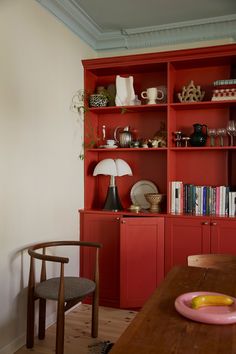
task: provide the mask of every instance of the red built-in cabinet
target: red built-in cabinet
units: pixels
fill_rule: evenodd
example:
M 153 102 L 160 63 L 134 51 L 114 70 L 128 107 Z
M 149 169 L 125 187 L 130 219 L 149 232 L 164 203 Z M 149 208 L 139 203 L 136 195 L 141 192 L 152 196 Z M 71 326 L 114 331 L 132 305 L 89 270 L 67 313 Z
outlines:
M 113 215 L 108 213 L 84 212 L 81 211 L 81 240 L 88 241 L 99 242 L 103 244 L 100 254 L 100 304 L 107 306 L 124 307 L 141 307 L 164 277 L 164 217 L 143 218 L 131 217 L 125 214 Z M 81 255 L 81 273 L 85 276 L 92 276 L 91 272 L 92 266 L 91 261 L 90 250 L 86 250 Z
M 224 217 L 218 218 L 180 215 L 176 216 L 170 215 L 170 199 L 169 186 L 171 181 L 180 181 L 197 185 L 225 185 L 236 186 L 236 146 L 229 146 L 226 137 L 224 146 L 211 147 L 208 139 L 205 147 L 176 147 L 172 132 L 182 130 L 186 136 L 193 132 L 193 124 L 198 123 L 217 128 L 226 127 L 228 120 L 236 120 L 236 100 L 226 101 L 211 101 L 214 80 L 236 79 L 236 44 L 166 52 L 83 60 L 85 91 L 93 94 L 98 86 L 107 86 L 115 82 L 116 75 L 133 76 L 135 93 L 141 98 L 140 94 L 148 87 L 165 86 L 167 90 L 167 102 L 147 106 L 143 101 L 141 106 L 88 108 L 85 114 L 85 124 L 84 195 L 85 199 L 84 210 L 80 212 L 81 218 L 81 239 L 98 241 L 102 242 L 104 246 L 101 252 L 101 303 L 113 306 L 130 307 L 140 307 L 163 276 L 164 263 L 166 273 L 174 264 L 185 263 L 189 254 L 212 252 L 236 253 L 236 234 L 235 219 Z M 124 211 L 118 213 L 102 211 L 109 181 L 109 176 L 93 176 L 93 170 L 97 163 L 106 158 L 122 158 L 132 167 L 133 176 L 124 176 L 116 179 Z M 106 125 L 106 139 L 112 138 L 116 127 L 130 126 L 137 139 L 152 138 L 164 122 L 167 132 L 167 147 L 157 148 L 127 148 L 107 149 L 99 148 L 102 142 L 102 126 Z M 132 214 L 127 210 L 131 203 L 130 192 L 133 185 L 140 180 L 150 180 L 156 184 L 160 192 L 166 195 L 166 204 L 161 214 L 151 214 L 147 212 Z M 176 95 L 192 80 L 206 92 L 202 102 L 180 103 Z M 90 270 L 85 254 L 81 254 L 81 273 L 86 275 Z M 90 146 L 92 140 L 95 144 Z

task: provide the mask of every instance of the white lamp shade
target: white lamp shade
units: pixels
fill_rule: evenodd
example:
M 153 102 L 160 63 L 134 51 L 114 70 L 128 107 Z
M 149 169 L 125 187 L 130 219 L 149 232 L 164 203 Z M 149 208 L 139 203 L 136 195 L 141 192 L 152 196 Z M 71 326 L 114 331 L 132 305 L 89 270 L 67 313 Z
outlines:
M 99 162 L 96 166 L 93 173 L 94 176 L 101 174 L 105 175 L 116 176 L 132 175 L 132 171 L 129 165 L 124 160 L 120 159 L 104 159 Z

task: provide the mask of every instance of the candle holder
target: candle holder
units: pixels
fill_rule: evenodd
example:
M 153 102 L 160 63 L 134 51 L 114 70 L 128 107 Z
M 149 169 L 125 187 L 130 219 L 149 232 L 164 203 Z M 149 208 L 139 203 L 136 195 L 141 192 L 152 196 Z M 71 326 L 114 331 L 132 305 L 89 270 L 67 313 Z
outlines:
M 175 137 L 174 140 L 176 147 L 181 147 L 182 133 L 181 131 L 177 131 L 173 132 L 173 133 Z
M 184 136 L 183 135 L 182 140 L 184 144 L 184 147 L 188 147 L 189 145 L 190 137 Z

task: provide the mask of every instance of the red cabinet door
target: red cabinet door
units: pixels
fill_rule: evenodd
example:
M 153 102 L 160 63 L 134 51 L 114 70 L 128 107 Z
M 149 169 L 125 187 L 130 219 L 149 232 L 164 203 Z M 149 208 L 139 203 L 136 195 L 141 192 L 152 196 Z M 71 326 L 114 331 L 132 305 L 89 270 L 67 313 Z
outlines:
M 219 253 L 236 254 L 236 221 L 231 219 L 229 220 L 225 220 L 213 219 L 211 223 L 211 253 Z
M 211 228 L 209 219 L 198 217 L 200 218 L 184 217 L 179 216 L 177 217 L 167 217 L 166 220 L 165 248 L 165 273 L 167 273 L 173 266 L 183 264 L 187 264 L 187 256 L 195 254 L 210 253 L 210 230 Z
M 118 219 L 113 215 L 89 213 L 81 213 L 81 240 L 88 241 L 99 242 L 103 244 L 100 254 L 100 305 L 107 306 L 112 306 L 116 307 L 119 306 L 119 294 L 120 290 L 119 285 L 120 284 L 119 277 L 119 224 Z M 91 258 L 89 255 L 90 250 L 86 249 L 81 255 L 80 267 L 81 271 L 81 276 L 91 276 L 91 271 L 92 267 L 91 262 Z
M 164 218 L 160 217 L 127 217 L 120 220 L 121 225 L 120 242 L 120 306 L 124 308 L 133 307 L 141 307 L 156 288 L 164 276 Z

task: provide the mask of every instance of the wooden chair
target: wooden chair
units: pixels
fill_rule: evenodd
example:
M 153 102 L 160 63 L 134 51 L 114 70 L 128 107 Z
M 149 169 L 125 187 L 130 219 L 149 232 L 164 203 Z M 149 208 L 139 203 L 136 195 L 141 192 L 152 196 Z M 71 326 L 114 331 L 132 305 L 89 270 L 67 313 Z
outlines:
M 39 299 L 39 320 L 38 339 L 45 339 L 46 300 L 48 299 L 57 301 L 56 345 L 56 354 L 63 354 L 64 350 L 64 332 L 65 312 L 89 295 L 93 294 L 92 307 L 92 320 L 91 337 L 97 337 L 98 333 L 98 319 L 99 275 L 99 249 L 103 246 L 98 243 L 75 241 L 56 241 L 36 244 L 27 250 L 31 258 L 30 263 L 30 267 L 28 289 L 27 329 L 27 335 L 26 344 L 27 348 L 32 348 L 34 344 L 34 332 L 35 310 L 35 300 Z M 64 265 L 69 262 L 69 258 L 65 257 L 50 255 L 46 254 L 46 247 L 69 246 L 90 247 L 94 249 L 94 280 L 85 278 L 64 276 Z M 60 263 L 60 276 L 46 279 L 46 263 L 47 261 Z M 36 284 L 35 277 L 35 259 L 41 260 L 41 267 L 40 282 Z M 42 248 L 42 253 L 35 251 Z
M 199 255 L 191 255 L 187 257 L 187 261 L 189 266 L 198 267 L 208 268 L 212 268 L 222 270 L 232 270 L 236 271 L 236 255 L 222 254 L 201 254 Z

